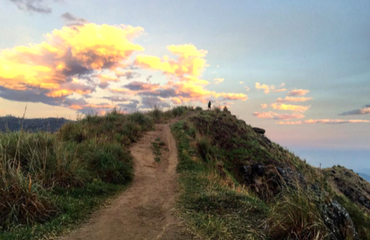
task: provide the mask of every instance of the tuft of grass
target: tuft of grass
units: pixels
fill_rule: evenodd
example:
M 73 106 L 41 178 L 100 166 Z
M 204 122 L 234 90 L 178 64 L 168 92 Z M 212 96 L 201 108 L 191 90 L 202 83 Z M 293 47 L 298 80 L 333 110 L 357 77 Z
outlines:
M 318 240 L 325 239 L 330 233 L 321 217 L 321 213 L 314 200 L 314 196 L 305 191 L 298 189 L 297 191 L 289 190 L 286 192 L 282 192 L 273 207 L 266 221 L 268 228 L 269 234 L 272 238 L 277 240 L 290 239 L 305 239 L 309 240 L 313 239 Z
M 153 153 L 155 157 L 155 161 L 158 162 L 161 160 L 160 158 L 162 154 L 161 151 L 161 146 L 164 146 L 165 145 L 163 141 L 162 142 L 160 138 L 156 138 L 154 142 L 152 142 L 152 145 Z

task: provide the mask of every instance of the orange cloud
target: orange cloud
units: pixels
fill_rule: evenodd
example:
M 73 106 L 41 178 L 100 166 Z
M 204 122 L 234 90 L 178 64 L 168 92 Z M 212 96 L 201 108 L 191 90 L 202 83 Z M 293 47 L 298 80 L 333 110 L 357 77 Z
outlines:
M 308 119 L 310 120 L 292 122 L 286 121 L 288 122 L 282 121 L 283 122 L 278 122 L 275 124 L 286 125 L 291 125 L 308 124 L 315 124 L 319 123 L 328 124 L 336 124 L 355 123 L 370 123 L 370 120 L 351 120 L 333 119 Z
M 286 104 L 275 103 L 271 104 L 271 106 L 273 109 L 282 110 L 292 111 L 301 112 L 305 112 L 311 107 L 309 106 L 294 105 Z
M 172 74 L 181 77 L 185 75 L 189 75 L 199 77 L 202 73 L 207 65 L 204 58 L 208 52 L 205 50 L 198 50 L 194 45 L 188 44 L 183 45 L 173 45 L 166 47 L 172 54 L 177 56 L 177 60 L 171 60 L 166 56 L 162 59 L 154 56 L 142 55 L 136 57 L 135 63 L 138 67 L 149 69 L 159 70 L 167 74 Z
M 282 119 L 286 120 L 293 119 L 303 118 L 305 117 L 304 115 L 299 113 L 285 114 L 280 114 L 273 112 L 269 111 L 271 112 L 261 112 L 263 113 L 258 112 L 254 112 L 253 115 L 259 118 L 270 119 L 280 120 Z
M 43 90 L 46 96 L 53 97 L 69 96 L 74 93 L 83 94 L 91 93 L 94 90 L 81 90 L 83 83 L 72 81 L 73 76 L 91 73 L 96 70 L 109 69 L 113 69 L 119 66 L 135 51 L 141 51 L 144 49 L 139 45 L 134 44 L 130 41 L 142 32 L 143 28 L 120 25 L 119 26 L 99 25 L 89 23 L 84 25 L 74 26 L 67 26 L 46 35 L 46 41 L 39 44 L 35 44 L 27 46 L 19 46 L 12 49 L 5 49 L 0 52 L 0 86 L 8 89 L 20 91 L 29 90 Z
M 279 103 L 290 102 L 303 102 L 307 101 L 312 100 L 312 98 L 306 97 L 292 97 L 286 96 L 284 99 L 280 98 L 279 98 L 275 101 Z
M 286 95 L 291 96 L 301 96 L 305 95 L 309 92 L 311 91 L 308 90 L 300 89 L 297 89 L 293 90 L 287 93 L 289 94 Z
M 268 107 L 268 104 L 261 104 L 261 107 L 264 109 Z

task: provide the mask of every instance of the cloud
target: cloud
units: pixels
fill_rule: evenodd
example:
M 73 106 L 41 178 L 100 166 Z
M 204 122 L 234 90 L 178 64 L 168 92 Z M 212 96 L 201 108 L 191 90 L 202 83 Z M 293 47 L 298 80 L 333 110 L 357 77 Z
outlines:
M 99 75 L 95 75 L 93 76 L 97 78 L 97 80 L 98 78 L 100 82 L 99 87 L 103 89 L 107 88 L 110 82 L 117 82 L 120 80 L 116 77 L 113 77 L 108 75 L 102 74 L 97 74 Z
M 293 105 L 288 104 L 272 103 L 271 106 L 273 109 L 282 110 L 292 111 L 299 112 L 305 112 L 311 107 L 309 106 Z
M 150 91 L 158 89 L 160 87 L 159 84 L 155 84 L 140 82 L 135 81 L 125 85 L 123 87 L 133 91 L 149 90 Z
M 271 112 L 261 112 L 263 113 L 258 112 L 254 112 L 253 115 L 259 118 L 268 119 L 282 120 L 282 119 L 286 120 L 293 119 L 303 118 L 305 117 L 304 115 L 299 113 L 285 114 L 281 114 L 273 112 L 269 111 Z
M 291 91 L 289 91 L 287 95 L 290 96 L 303 96 L 310 92 L 309 90 L 299 89 L 295 89 Z
M 22 93 L 26 91 L 34 98 L 41 102 L 53 105 L 62 102 L 60 98 L 64 99 L 73 94 L 86 95 L 94 92 L 97 85 L 91 83 L 89 75 L 94 76 L 97 72 L 105 70 L 113 70 L 119 67 L 136 51 L 142 51 L 144 48 L 139 45 L 132 43 L 132 39 L 144 32 L 142 28 L 121 25 L 113 26 L 88 23 L 80 26 L 66 26 L 59 30 L 55 30 L 51 33 L 46 35 L 46 41 L 39 44 L 35 44 L 27 46 L 19 46 L 12 49 L 5 49 L 0 52 L 0 84 L 4 98 L 21 101 L 23 100 Z M 100 75 L 100 86 L 104 88 L 108 82 L 117 80 L 111 79 L 104 79 L 103 75 Z M 21 94 L 13 94 L 12 96 L 3 93 L 7 91 L 13 92 L 17 91 Z M 55 102 L 51 98 L 58 98 Z
M 303 102 L 307 101 L 312 100 L 312 98 L 306 97 L 292 97 L 286 96 L 284 99 L 280 98 L 279 98 L 275 101 L 279 103 L 292 102 Z
M 346 115 L 359 115 L 370 114 L 370 105 L 366 105 L 362 108 L 353 110 L 345 112 L 344 112 L 338 115 L 348 116 Z
M 67 12 L 63 14 L 62 13 L 61 17 L 67 24 L 71 26 L 74 25 L 80 25 L 88 23 L 88 21 L 86 19 L 80 18 L 77 17 L 68 12 Z
M 213 83 L 215 84 L 219 84 L 223 82 L 224 80 L 224 78 L 214 78 Z
M 213 98 L 221 98 L 224 100 L 242 100 L 244 101 L 248 99 L 247 95 L 240 93 L 220 93 L 213 91 L 209 91 L 204 87 L 209 84 L 209 82 L 200 78 L 207 65 L 205 58 L 207 52 L 206 50 L 198 49 L 193 44 L 187 44 L 183 45 L 173 45 L 166 47 L 177 59 L 171 59 L 168 55 L 161 58 L 155 56 L 141 55 L 137 56 L 135 60 L 135 66 L 136 66 L 146 69 L 161 71 L 169 80 L 166 85 L 161 86 L 161 90 L 158 89 L 146 94 L 150 94 L 154 96 L 154 94 L 161 94 L 171 89 L 176 94 L 172 97 L 171 101 L 176 104 L 185 103 L 192 101 L 206 102 Z M 221 82 L 221 78 L 215 81 Z
M 108 97 L 103 97 L 103 99 L 105 99 L 109 100 L 113 102 L 121 102 L 128 101 L 129 99 L 125 97 L 119 96 L 110 96 Z
M 269 94 L 271 92 L 283 92 L 288 90 L 284 88 L 280 89 L 275 89 L 275 86 L 273 85 L 269 86 L 265 84 L 261 84 L 258 82 L 256 82 L 255 85 L 256 89 L 260 89 L 264 90 L 265 95 L 266 94 Z M 284 83 L 279 86 L 281 87 L 285 85 Z
M 200 76 L 204 70 L 207 65 L 204 58 L 208 52 L 205 50 L 198 50 L 194 45 L 188 44 L 183 45 L 171 45 L 166 48 L 174 55 L 178 57 L 177 60 L 170 60 L 168 56 L 163 57 L 163 59 L 153 56 L 143 55 L 137 56 L 135 63 L 136 66 L 146 69 L 150 69 L 159 70 L 167 74 L 172 74 L 180 77 L 186 75 L 196 76 Z
M 284 121 L 278 122 L 275 124 L 286 125 L 292 125 L 309 124 L 319 124 L 317 123 L 326 124 L 337 124 L 356 123 L 370 123 L 370 120 L 351 120 L 333 119 L 308 119 L 310 120 L 300 121 L 291 122 L 289 121 Z
M 259 82 L 256 82 L 255 85 L 256 89 L 260 90 L 259 89 L 265 90 L 264 91 L 265 95 L 266 94 L 270 93 L 270 87 L 268 85 L 264 84 L 261 85 Z
M 268 104 L 261 104 L 261 107 L 264 109 L 268 107 Z
M 239 81 L 239 82 L 241 85 L 245 83 L 243 81 Z
M 250 89 L 248 86 L 244 86 L 244 87 L 247 92 L 251 90 Z
M 50 1 L 44 0 L 9 0 L 12 2 L 17 6 L 19 10 L 25 11 L 28 12 L 32 12 L 39 13 L 48 14 L 52 12 L 52 10 L 47 2 L 51 2 Z M 61 1 L 54 0 L 54 2 L 59 2 Z
M 116 73 L 115 73 L 118 78 L 123 77 L 124 77 L 128 80 L 130 80 L 141 76 L 141 74 L 136 72 L 130 71 L 122 72 L 117 70 Z

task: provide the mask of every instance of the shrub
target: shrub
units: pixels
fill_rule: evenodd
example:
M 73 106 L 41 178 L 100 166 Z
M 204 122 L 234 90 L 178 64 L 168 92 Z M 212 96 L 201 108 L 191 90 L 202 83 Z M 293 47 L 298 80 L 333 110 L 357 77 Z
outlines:
M 178 106 L 180 107 L 176 107 L 172 109 L 173 114 L 175 117 L 180 116 L 184 114 L 186 110 L 186 107 L 182 106 Z
M 198 106 L 194 109 L 197 111 L 202 111 L 202 107 Z

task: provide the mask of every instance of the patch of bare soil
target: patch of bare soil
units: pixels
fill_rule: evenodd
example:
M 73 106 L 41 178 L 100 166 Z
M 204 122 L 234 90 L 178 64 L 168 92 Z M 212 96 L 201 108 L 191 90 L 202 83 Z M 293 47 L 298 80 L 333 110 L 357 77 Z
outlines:
M 150 240 L 154 239 L 173 240 L 177 239 L 182 240 L 194 239 L 193 237 L 185 228 L 182 223 L 174 214 L 174 209 L 175 199 L 178 193 L 176 168 L 178 160 L 176 143 L 172 135 L 168 124 L 158 124 L 155 131 L 147 132 L 141 139 L 131 147 L 131 152 L 134 158 L 135 166 L 135 176 L 131 187 L 124 192 L 107 207 L 96 212 L 92 217 L 87 224 L 64 237 L 63 240 L 78 240 L 82 239 L 97 240 L 140 240 Z M 152 147 L 152 142 L 159 137 L 165 144 L 162 151 L 161 159 L 159 162 L 155 162 Z

